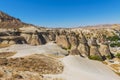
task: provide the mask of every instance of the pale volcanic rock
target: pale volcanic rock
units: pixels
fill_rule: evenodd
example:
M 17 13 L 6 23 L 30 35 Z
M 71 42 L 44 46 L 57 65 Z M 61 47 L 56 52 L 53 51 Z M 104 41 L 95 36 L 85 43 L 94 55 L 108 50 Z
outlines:
M 102 56 L 106 56 L 110 55 L 111 57 L 111 54 L 110 50 L 109 45 L 105 44 L 101 44 L 100 47 L 100 52 Z
M 80 42 L 78 46 L 78 49 L 82 56 L 89 56 L 90 52 L 90 49 L 86 39 L 82 32 L 81 32 L 80 36 L 79 41 Z
M 92 38 L 91 40 L 90 49 L 90 55 L 94 55 L 92 56 L 96 55 L 100 57 L 101 57 L 101 55 L 99 51 L 99 46 L 96 41 L 96 38 Z
M 60 36 L 56 36 L 56 43 L 60 46 L 67 49 L 70 48 L 70 44 L 66 35 L 58 35 Z

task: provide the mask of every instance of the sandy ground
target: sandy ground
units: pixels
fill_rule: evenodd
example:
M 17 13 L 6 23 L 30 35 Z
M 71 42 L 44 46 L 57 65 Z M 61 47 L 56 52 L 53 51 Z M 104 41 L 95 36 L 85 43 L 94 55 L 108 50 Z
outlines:
M 48 77 L 48 76 L 52 77 L 50 76 L 54 77 L 63 78 L 65 80 L 120 80 L 120 77 L 117 75 L 105 65 L 103 63 L 96 61 L 86 59 L 82 58 L 79 56 L 68 56 L 63 58 L 60 60 L 64 63 L 65 69 L 64 67 L 64 72 L 62 74 L 54 75 L 44 75 Z
M 67 74 L 66 77 L 67 80 L 120 80 L 120 77 L 119 77 L 107 67 L 105 67 L 107 66 L 101 63 L 101 62 L 89 60 L 88 59 L 84 59 L 78 56 L 74 57 L 75 56 L 69 56 L 67 57 L 62 60 L 65 66 L 65 70 L 66 69 L 63 74 Z M 74 79 L 71 78 L 74 77 Z
M 49 43 L 45 45 L 35 46 L 33 46 L 25 44 L 20 45 L 16 44 L 18 45 L 13 45 L 9 47 L 6 48 L 2 48 L 1 47 L 0 52 L 18 52 L 13 56 L 11 57 L 21 57 L 28 56 L 32 54 L 50 54 L 61 55 L 65 55 L 69 53 L 67 51 L 60 48 L 60 47 L 53 43 Z
M 98 61 L 95 61 L 84 58 L 82 58 L 79 56 L 67 56 L 63 58 L 60 58 L 60 59 L 64 65 L 64 70 L 62 74 L 52 75 L 53 74 L 44 75 L 44 77 L 61 78 L 64 80 L 120 80 L 120 77 L 116 74 L 110 69 L 105 65 L 102 63 Z M 11 57 L 20 57 L 27 56 L 33 54 L 54 54 L 59 55 L 57 54 L 64 55 L 68 53 L 55 44 L 51 43 L 47 43 L 49 44 L 39 46 L 35 46 L 25 45 L 26 44 L 22 45 L 13 45 L 9 47 L 5 48 L 1 48 L 0 51 L 1 52 L 11 51 L 12 52 L 16 52 L 18 53 Z

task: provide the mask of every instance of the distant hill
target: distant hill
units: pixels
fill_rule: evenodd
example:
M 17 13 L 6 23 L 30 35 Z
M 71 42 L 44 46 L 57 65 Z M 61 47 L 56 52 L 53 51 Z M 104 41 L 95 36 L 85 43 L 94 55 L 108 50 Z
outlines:
M 1 11 L 0 12 L 0 28 L 19 28 L 25 26 L 29 25 L 28 24 L 21 22 L 21 20 L 17 18 L 15 18 Z

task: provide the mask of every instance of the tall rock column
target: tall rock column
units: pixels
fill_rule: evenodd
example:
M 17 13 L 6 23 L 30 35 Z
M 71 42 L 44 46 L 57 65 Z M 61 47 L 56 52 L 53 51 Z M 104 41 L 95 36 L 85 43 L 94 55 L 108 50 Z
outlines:
M 71 45 L 71 49 L 74 49 L 78 47 L 78 39 L 75 33 L 74 32 L 70 32 L 68 36 L 69 41 Z
M 70 44 L 68 39 L 66 35 L 57 35 L 56 38 L 56 43 L 63 48 L 68 49 L 70 48 Z
M 90 50 L 86 39 L 82 32 L 81 32 L 79 36 L 79 42 L 78 49 L 81 55 L 84 56 L 89 56 Z
M 91 40 L 90 47 L 90 56 L 97 56 L 102 57 L 99 51 L 99 46 L 96 41 L 96 38 L 92 38 Z
M 33 33 L 32 35 L 30 44 L 33 45 L 38 45 L 42 44 L 42 43 L 38 36 L 37 32 Z
M 68 54 L 73 55 L 80 55 L 81 57 L 81 55 L 78 49 L 77 49 L 79 42 L 78 44 L 78 39 L 77 35 L 73 32 L 70 32 L 68 37 L 69 39 L 69 41 L 71 45 L 70 53 Z
M 106 56 L 110 58 L 112 58 L 113 57 L 111 52 L 109 46 L 108 42 L 104 39 L 102 38 L 100 46 L 100 52 L 102 56 Z

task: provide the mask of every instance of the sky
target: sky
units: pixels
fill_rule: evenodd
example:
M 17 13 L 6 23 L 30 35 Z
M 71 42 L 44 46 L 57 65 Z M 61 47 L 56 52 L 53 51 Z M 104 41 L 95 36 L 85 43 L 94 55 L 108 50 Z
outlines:
M 39 26 L 50 27 L 73 27 L 84 26 L 91 25 L 108 24 L 115 24 L 120 23 L 120 0 L 0 0 L 0 10 L 10 15 L 20 19 L 24 22 L 34 24 Z

